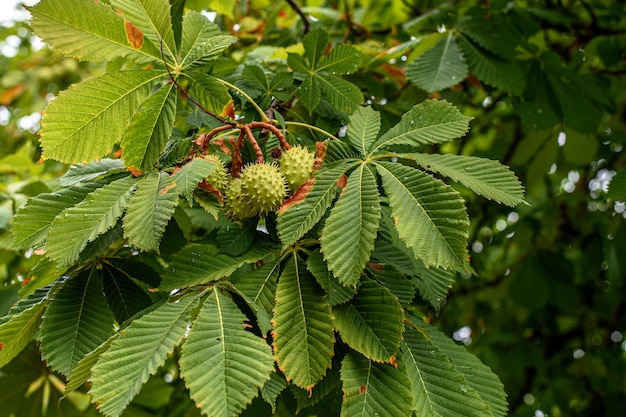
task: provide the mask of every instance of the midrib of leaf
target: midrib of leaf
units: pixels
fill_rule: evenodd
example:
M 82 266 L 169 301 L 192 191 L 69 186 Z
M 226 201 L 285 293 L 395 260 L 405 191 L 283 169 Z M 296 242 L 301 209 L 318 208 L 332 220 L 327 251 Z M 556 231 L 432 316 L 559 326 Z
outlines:
M 445 43 L 438 67 L 438 68 L 435 79 L 438 79 L 444 67 L 445 59 L 446 59 L 449 47 L 453 39 L 453 32 L 450 32 L 447 37 Z

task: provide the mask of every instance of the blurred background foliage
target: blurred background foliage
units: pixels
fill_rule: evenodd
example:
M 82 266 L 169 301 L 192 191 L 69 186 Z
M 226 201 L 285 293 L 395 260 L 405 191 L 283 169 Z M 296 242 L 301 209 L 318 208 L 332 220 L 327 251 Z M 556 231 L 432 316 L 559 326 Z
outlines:
M 486 362 L 502 380 L 509 396 L 510 416 L 623 416 L 626 391 L 626 301 L 624 283 L 626 276 L 626 199 L 622 180 L 610 182 L 626 163 L 626 4 L 620 0 L 540 1 L 334 0 L 281 1 L 261 0 L 171 0 L 174 20 L 187 9 L 203 10 L 225 30 L 241 39 L 211 70 L 237 84 L 244 63 L 284 64 L 288 51 L 299 49 L 303 32 L 319 26 L 329 31 L 332 44 L 350 43 L 362 52 L 361 69 L 345 78 L 360 87 L 367 103 L 382 113 L 385 126 L 393 125 L 407 109 L 429 97 L 449 100 L 473 119 L 468 137 L 442 146 L 436 151 L 496 159 L 510 166 L 525 184 L 527 204 L 512 210 L 458 188 L 466 199 L 472 226 L 470 242 L 471 263 L 476 273 L 458 277 L 439 316 L 432 312 L 431 321 Z M 38 253 L 11 250 L 10 218 L 28 197 L 56 188 L 53 180 L 68 168 L 53 161 L 40 161 L 37 137 L 42 107 L 63 89 L 99 71 L 99 67 L 56 55 L 32 35 L 26 22 L 0 27 L 0 278 L 0 317 L 17 298 Z M 41 363 L 33 345 L 0 373 L 0 415 L 97 415 L 86 394 L 78 393 L 59 402 L 64 383 Z M 124 416 L 200 415 L 184 397 L 178 398 L 176 370 L 167 367 L 148 384 Z M 321 114 L 311 115 L 295 102 L 290 110 L 306 121 L 337 132 Z M 278 413 L 289 416 L 288 405 Z

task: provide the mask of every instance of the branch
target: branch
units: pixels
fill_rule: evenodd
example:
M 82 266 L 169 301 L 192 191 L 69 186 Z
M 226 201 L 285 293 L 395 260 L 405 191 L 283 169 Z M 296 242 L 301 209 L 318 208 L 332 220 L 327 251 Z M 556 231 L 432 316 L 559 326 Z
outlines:
M 296 0 L 286 0 L 290 7 L 298 14 L 302 21 L 303 25 L 303 34 L 306 35 L 310 30 L 310 23 L 308 19 L 300 7 L 295 1 Z

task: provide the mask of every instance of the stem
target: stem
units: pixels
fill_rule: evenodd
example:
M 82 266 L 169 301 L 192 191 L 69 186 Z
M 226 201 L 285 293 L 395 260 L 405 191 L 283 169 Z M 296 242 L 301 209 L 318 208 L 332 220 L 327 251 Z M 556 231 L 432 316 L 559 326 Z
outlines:
M 257 141 L 252 132 L 249 124 L 245 124 L 247 125 L 242 125 L 242 131 L 245 131 L 245 133 L 255 152 L 257 160 L 257 163 L 262 163 L 264 162 L 264 158 L 263 153 Z
M 339 141 L 340 139 L 328 132 L 316 126 L 304 123 L 292 121 L 285 122 L 286 125 L 305 127 L 311 130 L 317 131 L 317 132 L 327 136 L 331 139 Z
M 239 88 L 232 84 L 222 79 L 219 78 L 217 79 L 229 88 L 236 91 L 243 96 L 246 100 L 250 102 L 257 111 L 261 117 L 262 121 L 269 122 L 269 119 L 265 113 L 258 105 L 249 95 Z
M 251 128 L 257 128 L 266 129 L 270 131 L 276 135 L 282 147 L 287 151 L 291 147 L 287 141 L 283 133 L 275 126 L 269 122 L 251 122 L 247 125 Z
M 310 29 L 310 24 L 307 17 L 306 16 L 303 12 L 299 5 L 294 1 L 296 0 L 286 0 L 290 7 L 298 14 L 302 21 L 303 25 L 303 32 L 305 36 L 309 31 Z

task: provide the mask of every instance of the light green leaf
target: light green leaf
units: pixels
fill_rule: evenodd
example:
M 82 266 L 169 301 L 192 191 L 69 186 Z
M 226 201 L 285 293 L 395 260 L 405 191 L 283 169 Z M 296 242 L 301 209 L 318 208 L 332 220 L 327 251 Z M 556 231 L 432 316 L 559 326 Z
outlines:
M 524 90 L 526 77 L 517 63 L 513 61 L 506 61 L 484 50 L 463 36 L 459 37 L 461 50 L 462 50 L 472 73 L 481 81 L 488 85 L 516 95 L 521 94 Z
M 497 375 L 493 373 L 490 368 L 485 365 L 475 356 L 446 336 L 433 326 L 422 321 L 414 317 L 411 317 L 411 322 L 425 332 L 427 337 L 442 353 L 446 355 L 457 371 L 463 374 L 469 386 L 476 390 L 481 399 L 490 407 L 492 416 L 501 417 L 507 415 L 508 407 L 504 387 Z
M 219 15 L 223 15 L 227 17 L 232 19 L 235 7 L 237 4 L 237 0 L 187 0 L 185 6 L 199 11 L 207 8 L 215 12 Z
M 128 203 L 127 213 L 123 220 L 124 234 L 130 244 L 142 250 L 158 250 L 162 235 L 178 204 L 178 193 L 175 185 L 167 173 L 161 172 L 148 174 L 138 182 L 135 192 Z
M 322 290 L 305 268 L 304 263 L 295 255 L 287 264 L 279 279 L 276 295 L 276 300 L 272 322 L 274 326 L 273 339 L 274 354 L 279 367 L 286 377 L 299 387 L 309 389 L 319 381 L 329 368 L 333 354 L 334 336 L 330 307 Z
M 232 300 L 221 294 L 218 289 L 214 289 L 206 298 L 200 311 L 183 346 L 180 362 L 181 374 L 196 404 L 206 415 L 218 417 L 237 416 L 253 399 L 274 370 L 274 364 L 271 348 L 263 339 L 246 330 L 244 323 L 247 319 Z
M 316 250 L 311 253 L 307 259 L 307 268 L 315 278 L 318 283 L 324 290 L 328 297 L 329 303 L 333 306 L 344 303 L 352 298 L 356 292 L 355 288 L 345 287 L 339 283 L 339 282 L 328 269 L 322 255 L 319 250 Z
M 236 37 L 228 35 L 217 35 L 205 40 L 202 44 L 197 44 L 192 48 L 187 57 L 188 63 L 185 65 L 185 69 L 193 69 L 216 59 L 221 56 L 224 51 L 237 41 Z
M 232 280 L 233 285 L 242 293 L 250 299 L 254 303 L 263 308 L 266 312 L 271 314 L 274 305 L 274 301 L 276 290 L 276 284 L 278 276 L 280 272 L 280 260 L 273 260 L 262 265 L 250 272 L 240 275 Z
M 356 285 L 368 260 L 373 249 L 380 217 L 380 208 L 378 191 L 375 177 L 366 164 L 362 164 L 350 174 L 345 188 L 326 220 L 320 239 L 322 252 L 330 270 L 343 285 L 350 286 Z
M 190 207 L 193 205 L 193 192 L 197 189 L 198 184 L 214 172 L 217 166 L 216 162 L 201 158 L 194 158 L 177 171 L 172 177 L 173 182 L 175 183 L 178 189 L 178 193 L 182 195 L 188 202 Z
M 69 168 L 67 172 L 57 179 L 60 186 L 65 187 L 69 187 L 101 178 L 107 175 L 123 172 L 125 170 L 123 162 L 119 159 L 103 158 L 103 159 L 84 164 L 74 165 Z
M 174 302 L 168 302 L 131 323 L 111 344 L 110 348 L 100 356 L 99 360 L 93 368 L 91 380 L 92 386 L 90 392 L 101 413 L 109 417 L 118 417 L 147 380 L 165 361 L 167 357 L 182 340 L 189 326 L 189 312 L 196 304 L 198 296 L 190 296 Z
M 370 154 L 387 146 L 400 145 L 409 145 L 415 147 L 432 144 L 441 143 L 458 138 L 465 135 L 469 129 L 468 125 L 471 118 L 462 115 L 450 102 L 430 99 L 414 106 L 402 116 L 400 122 L 380 137 L 373 146 Z
M 523 202 L 524 189 L 517 177 L 505 166 L 496 161 L 476 157 L 448 154 L 409 154 L 408 156 L 424 168 L 430 171 L 439 173 L 463 184 L 478 194 L 511 207 L 516 206 Z
M 416 273 L 412 280 L 413 283 L 419 291 L 421 297 L 426 301 L 439 313 L 441 307 L 446 298 L 449 291 L 455 279 L 455 271 L 449 271 L 438 268 L 426 268 L 421 262 L 415 263 Z
M 99 62 L 110 61 L 120 58 L 128 58 L 140 63 L 153 62 L 161 62 L 162 58 L 158 48 L 149 42 L 143 42 L 137 49 L 128 36 L 124 18 L 118 14 L 106 2 L 95 2 L 91 0 L 43 0 L 28 9 L 33 17 L 31 22 L 34 32 L 59 52 L 83 60 Z
M 26 299 L 18 303 L 10 312 L 7 320 L 0 324 L 0 366 L 1 368 L 8 364 L 13 359 L 30 343 L 39 328 L 41 322 L 41 318 L 49 301 L 49 289 L 42 289 L 37 291 Z
M 466 242 L 468 235 L 469 222 L 463 201 L 455 190 L 429 175 L 411 167 L 389 162 L 377 162 L 377 169 L 383 180 L 383 186 L 388 196 L 396 228 L 400 237 L 413 252 L 415 257 L 420 260 L 427 266 L 462 269 L 466 259 Z
M 360 107 L 350 116 L 347 129 L 347 139 L 359 151 L 362 156 L 366 155 L 369 149 L 376 139 L 381 127 L 381 118 L 380 113 L 369 107 Z
M 328 45 L 328 34 L 322 29 L 316 29 L 311 31 L 304 37 L 302 41 L 305 52 L 304 55 L 309 61 L 311 68 L 315 68 L 324 55 L 324 53 Z
M 325 71 L 333 73 L 345 74 L 356 71 L 358 69 L 360 62 L 360 54 L 356 48 L 350 45 L 341 44 L 332 49 L 330 53 L 319 64 L 316 68 L 316 71 Z
M 173 82 L 160 87 L 158 91 L 145 100 L 141 105 L 128 126 L 122 138 L 121 143 L 123 151 L 122 157 L 126 166 L 141 171 L 150 170 L 159 159 L 172 132 L 176 110 L 178 92 Z
M 320 84 L 315 82 L 315 77 L 311 76 L 304 79 L 302 83 L 296 91 L 296 95 L 297 97 L 307 109 L 311 112 L 317 107 L 321 99 L 321 88 Z
M 359 87 L 345 80 L 334 76 L 322 73 L 315 76 L 316 83 L 321 86 L 321 90 L 327 100 L 336 110 L 350 114 L 354 112 L 363 102 L 363 95 Z
M 62 93 L 47 106 L 43 118 L 40 138 L 44 157 L 58 160 L 67 163 L 91 161 L 111 152 L 114 145 L 120 141 L 133 116 L 133 112 L 146 97 L 159 79 L 165 74 L 161 71 L 149 70 L 131 70 L 106 74 L 74 85 Z
M 356 296 L 346 303 L 333 307 L 333 313 L 335 320 L 335 326 L 344 342 L 354 349 L 375 362 L 390 362 L 394 360 L 402 336 L 404 316 L 402 308 L 395 297 L 384 287 L 369 279 L 364 279 L 361 283 Z
M 86 199 L 78 204 L 63 211 L 54 221 L 51 226 L 46 247 L 46 254 L 60 266 L 71 265 L 88 243 L 114 226 L 123 213 L 136 186 L 138 179 L 128 176 L 110 183 L 89 194 Z
M 402 344 L 402 359 L 411 382 L 413 398 L 413 406 L 417 416 L 454 417 L 478 417 L 493 416 L 488 405 L 481 400 L 477 392 L 469 383 L 463 374 L 458 371 L 447 355 L 437 347 L 424 332 L 407 327 Z
M 96 348 L 113 334 L 113 318 L 104 296 L 102 285 L 102 273 L 97 268 L 93 267 L 78 273 L 63 285 L 47 309 L 43 317 L 39 337 L 42 358 L 55 370 L 65 375 L 69 375 L 83 357 Z
M 406 417 L 412 415 L 412 406 L 411 381 L 402 371 L 389 364 L 376 363 L 356 353 L 349 353 L 342 362 L 341 375 L 344 396 L 341 413 L 342 417 L 368 417 L 373 416 Z
M 162 50 L 167 60 L 172 63 L 176 61 L 176 44 L 172 28 L 172 19 L 170 13 L 170 4 L 168 0 L 112 0 L 111 3 L 122 15 L 127 20 L 131 21 L 143 34 L 143 35 L 152 42 L 154 46 Z
M 169 291 L 178 288 L 183 288 L 215 281 L 228 276 L 243 265 L 255 262 L 268 255 L 269 249 L 260 245 L 256 245 L 247 253 L 239 257 L 234 257 L 224 254 L 219 254 L 216 246 L 200 244 L 191 244 L 174 255 L 163 275 L 163 279 L 159 288 L 163 291 Z
M 467 76 L 468 69 L 464 59 L 453 36 L 453 32 L 449 32 L 447 36 L 436 44 L 433 48 L 427 51 L 415 59 L 407 68 L 407 75 L 411 81 L 419 87 L 429 92 L 439 91 L 459 83 Z
M 30 198 L 25 206 L 18 211 L 12 220 L 12 230 L 14 237 L 13 247 L 17 249 L 27 249 L 31 247 L 36 247 L 45 242 L 49 230 L 54 219 L 64 210 L 80 202 L 86 198 L 89 193 L 104 185 L 104 182 L 95 182 L 60 190 L 53 193 L 46 193 Z
M 233 101 L 227 89 L 218 79 L 212 76 L 198 72 L 191 71 L 182 74 L 191 80 L 189 91 L 192 97 L 198 101 L 205 109 L 216 114 L 220 115 L 224 114 L 226 107 Z
M 320 220 L 332 202 L 338 190 L 337 182 L 342 176 L 354 163 L 354 161 L 343 161 L 336 164 L 323 168 L 315 174 L 313 185 L 305 195 L 296 195 L 297 199 L 293 198 L 285 202 L 278 213 L 278 233 L 284 248 L 288 247 L 296 242 Z
M 206 42 L 211 38 L 221 33 L 219 26 L 212 22 L 205 16 L 194 11 L 186 13 L 183 17 L 182 28 L 182 38 L 180 48 L 180 57 L 179 62 L 183 65 L 187 65 L 193 61 L 192 51 L 200 45 Z

